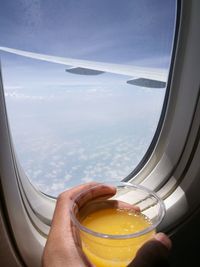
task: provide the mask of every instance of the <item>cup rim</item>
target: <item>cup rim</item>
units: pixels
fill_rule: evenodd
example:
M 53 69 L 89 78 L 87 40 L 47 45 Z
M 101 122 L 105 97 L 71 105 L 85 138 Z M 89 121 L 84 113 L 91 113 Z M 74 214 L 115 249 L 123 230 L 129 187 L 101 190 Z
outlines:
M 148 227 L 143 230 L 135 232 L 136 233 L 130 234 L 117 235 L 101 233 L 92 230 L 82 225 L 76 217 L 73 211 L 73 208 L 76 203 L 75 200 L 79 198 L 83 193 L 85 194 L 86 192 L 91 190 L 91 188 L 83 191 L 79 194 L 77 196 L 73 201 L 70 210 L 70 215 L 73 222 L 79 229 L 83 231 L 96 237 L 98 237 L 108 239 L 128 239 L 138 237 L 148 233 L 155 229 L 161 222 L 165 216 L 166 212 L 165 206 L 163 200 L 153 191 L 141 185 L 133 183 L 127 182 L 120 181 L 116 182 L 104 182 L 93 186 L 92 188 L 99 186 L 99 184 L 109 185 L 117 187 L 122 186 L 127 186 L 139 189 L 149 194 L 149 196 L 153 196 L 156 199 L 159 206 L 158 218 L 155 223 L 153 223 Z

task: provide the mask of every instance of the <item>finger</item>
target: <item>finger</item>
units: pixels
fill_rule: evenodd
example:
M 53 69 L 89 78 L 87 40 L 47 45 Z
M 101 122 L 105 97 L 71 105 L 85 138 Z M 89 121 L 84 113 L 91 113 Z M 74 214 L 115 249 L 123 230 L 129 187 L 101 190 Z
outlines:
M 103 184 L 98 184 L 81 193 L 80 194 L 76 199 L 76 203 L 79 208 L 80 208 L 92 200 L 93 200 L 97 199 L 102 201 L 105 199 L 109 199 L 107 198 L 111 197 L 116 194 L 116 189 L 115 187 Z
M 66 227 L 66 220 L 69 216 L 69 212 L 73 198 L 81 192 L 90 188 L 98 184 L 93 182 L 91 183 L 89 183 L 75 187 L 62 193 L 58 196 L 54 213 L 52 221 L 52 228 L 55 224 L 58 228 L 62 225 Z
M 172 243 L 168 236 L 163 233 L 159 233 L 155 234 L 154 238 L 160 242 L 164 245 L 170 250 L 172 246 Z
M 134 259 L 128 266 L 131 267 L 169 267 L 168 258 L 169 251 L 169 247 L 167 244 L 167 246 L 162 242 L 155 239 L 152 239 L 144 244 L 138 251 Z
M 87 202 L 94 198 L 102 197 L 106 197 L 106 198 L 110 197 L 115 194 L 116 190 L 114 187 L 108 186 L 103 184 L 93 183 L 89 183 L 87 184 L 81 185 L 70 190 L 66 191 L 60 195 L 57 201 L 52 222 L 52 230 L 54 230 L 54 224 L 58 230 L 59 228 L 62 232 L 65 228 L 65 232 L 69 227 L 70 229 L 70 209 L 74 200 L 75 196 L 79 196 L 77 200 L 78 205 L 81 206 L 85 204 Z
M 72 199 L 78 195 L 82 192 L 87 190 L 91 188 L 92 187 L 99 185 L 101 183 L 94 182 L 90 182 L 88 183 L 82 184 L 68 190 L 62 193 L 63 194 L 60 194 L 65 196 L 66 193 L 68 195 L 66 196 Z
M 122 209 L 124 209 L 131 212 L 140 212 L 140 207 L 134 205 L 121 201 L 117 201 L 117 208 Z

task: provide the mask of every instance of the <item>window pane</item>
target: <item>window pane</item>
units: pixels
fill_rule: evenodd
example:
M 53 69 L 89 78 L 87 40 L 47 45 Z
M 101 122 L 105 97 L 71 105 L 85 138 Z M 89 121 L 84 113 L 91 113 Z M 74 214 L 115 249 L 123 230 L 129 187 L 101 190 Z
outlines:
M 120 66 L 154 68 L 168 72 L 170 62 L 176 10 L 176 0 L 165 1 L 155 0 L 130 1 L 117 0 L 51 1 L 32 0 L 10 1 L 1 4 L 0 19 L 1 45 L 5 47 L 9 47 L 44 54 L 90 61 L 117 64 L 118 73 L 107 72 L 96 75 L 83 75 L 67 72 L 66 69 L 77 66 L 68 66 L 27 58 L 9 53 L 1 52 L 5 94 L 11 130 L 17 154 L 21 164 L 32 183 L 44 192 L 55 196 L 65 189 L 75 185 L 93 180 L 106 181 L 113 179 L 121 180 L 133 171 L 144 155 L 147 150 L 155 132 L 161 111 L 165 94 L 165 88 L 161 89 L 135 85 L 128 81 L 138 77 L 120 73 Z

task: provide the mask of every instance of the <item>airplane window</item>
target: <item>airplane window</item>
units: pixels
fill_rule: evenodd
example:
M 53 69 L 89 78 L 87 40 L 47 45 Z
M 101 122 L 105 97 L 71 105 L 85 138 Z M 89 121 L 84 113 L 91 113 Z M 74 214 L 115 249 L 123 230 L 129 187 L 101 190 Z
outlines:
M 42 191 L 53 196 L 66 189 L 77 184 L 95 180 L 100 181 L 121 180 L 128 176 L 141 161 L 151 142 L 157 127 L 165 97 L 168 74 L 170 64 L 176 11 L 176 0 L 165 1 L 155 0 L 109 0 L 60 1 L 44 0 L 28 0 L 12 1 L 8 0 L 1 3 L 0 16 L 0 29 L 1 35 L 0 50 L 2 65 L 4 87 L 9 120 L 12 136 L 18 158 L 27 176 L 34 185 Z

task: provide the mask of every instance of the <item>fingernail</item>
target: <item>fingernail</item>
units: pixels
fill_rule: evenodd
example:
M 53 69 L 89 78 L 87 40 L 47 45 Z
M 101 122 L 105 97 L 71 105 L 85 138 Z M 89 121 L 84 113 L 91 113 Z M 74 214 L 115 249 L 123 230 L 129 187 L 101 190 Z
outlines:
M 156 240 L 160 242 L 169 249 L 171 249 L 172 245 L 172 243 L 168 236 L 163 233 L 157 233 L 154 237 Z

